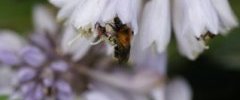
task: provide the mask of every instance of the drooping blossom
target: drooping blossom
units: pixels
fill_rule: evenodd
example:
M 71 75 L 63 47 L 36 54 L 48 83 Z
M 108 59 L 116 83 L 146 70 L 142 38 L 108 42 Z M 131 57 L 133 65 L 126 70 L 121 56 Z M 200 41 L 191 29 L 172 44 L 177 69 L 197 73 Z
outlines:
M 123 0 L 120 1 L 116 0 L 95 0 L 91 1 L 81 0 L 73 0 L 69 1 L 61 0 L 48 0 L 53 4 L 61 9 L 58 14 L 58 20 L 66 20 L 66 22 L 74 27 L 81 35 L 93 37 L 90 41 L 93 41 L 96 36 L 96 31 L 95 27 L 94 27 L 96 23 L 101 23 L 101 25 L 106 25 L 106 23 L 111 23 L 111 21 L 114 17 L 118 16 L 122 22 L 128 24 L 128 26 L 134 30 L 134 34 L 132 41 L 132 45 L 139 45 L 133 48 L 132 52 L 136 52 L 134 49 L 143 51 L 148 48 L 153 44 L 156 45 L 156 50 L 161 53 L 165 51 L 169 43 L 171 35 L 171 27 L 173 27 L 180 53 L 188 58 L 192 60 L 196 59 L 198 55 L 208 48 L 207 42 L 216 35 L 227 33 L 231 29 L 237 26 L 238 24 L 229 4 L 227 0 L 194 0 L 190 1 L 182 0 Z

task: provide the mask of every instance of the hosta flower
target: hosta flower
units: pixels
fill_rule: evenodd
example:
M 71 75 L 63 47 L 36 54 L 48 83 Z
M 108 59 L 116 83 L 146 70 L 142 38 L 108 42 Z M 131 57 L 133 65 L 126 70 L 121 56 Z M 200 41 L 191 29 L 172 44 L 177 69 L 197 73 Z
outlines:
M 177 41 L 181 54 L 192 60 L 196 59 L 199 54 L 208 48 L 207 43 L 212 37 L 221 33 L 225 33 L 234 27 L 237 26 L 237 22 L 233 13 L 227 0 L 190 0 L 192 1 L 184 0 L 172 0 L 171 5 L 169 0 L 151 0 L 145 4 L 140 24 L 139 36 L 135 36 L 135 43 L 140 50 L 143 50 L 149 47 L 153 44 L 156 45 L 157 52 L 163 52 L 166 48 L 168 44 L 170 37 L 170 32 L 171 26 L 170 24 L 172 21 L 174 30 Z M 170 13 L 170 8 L 174 8 L 172 10 Z
M 156 50 L 160 53 L 166 51 L 167 46 L 170 39 L 171 20 L 170 11 L 170 0 L 152 0 L 146 2 L 143 8 L 143 13 L 141 18 L 139 32 L 138 36 L 136 36 L 135 40 L 136 42 L 132 45 L 137 45 L 139 46 L 135 49 L 145 50 L 152 46 L 154 43 Z
M 189 1 L 185 0 L 174 0 L 173 3 L 173 24 L 179 46 L 180 52 L 184 55 L 188 57 L 190 59 L 196 59 L 197 56 L 206 49 L 208 48 L 207 43 L 209 39 L 213 38 L 213 36 L 220 34 L 226 33 L 228 31 L 232 28 L 237 26 L 238 24 L 234 15 L 227 0 L 193 0 Z
M 66 20 L 66 24 L 67 24 L 74 27 L 74 29 L 80 34 L 72 34 L 73 39 L 65 39 L 69 41 L 68 45 L 69 44 L 75 45 L 73 44 L 80 41 L 83 42 L 91 42 L 91 44 L 95 44 L 99 43 L 99 41 L 95 42 L 93 42 L 98 35 L 98 30 L 96 29 L 96 25 L 99 24 L 109 29 L 108 31 L 110 34 L 114 30 L 106 27 L 111 23 L 113 23 L 114 18 L 118 17 L 123 24 L 128 26 L 133 32 L 133 33 L 137 33 L 138 31 L 138 19 L 140 12 L 142 1 L 143 0 L 89 0 L 72 0 L 67 2 L 63 0 L 49 0 L 50 2 L 59 8 L 60 8 L 60 10 L 57 16 L 58 20 L 63 21 L 61 20 Z M 112 55 L 113 51 L 113 47 L 109 45 L 111 44 L 106 44 L 107 48 L 107 53 Z M 87 47 L 91 47 L 93 45 L 86 44 L 85 46 Z M 82 39 L 78 41 L 77 42 L 78 39 Z M 89 49 L 84 50 L 85 51 Z
M 51 3 L 60 8 L 61 8 L 58 14 L 58 19 L 61 20 L 68 18 L 68 21 L 74 25 L 80 32 L 83 32 L 81 34 L 87 33 L 88 34 L 93 34 L 91 33 L 94 29 L 94 27 L 97 22 L 104 23 L 106 23 L 113 20 L 115 18 L 114 17 L 118 16 L 123 23 L 124 24 L 128 24 L 135 30 L 133 31 L 137 31 L 137 19 L 139 12 L 141 4 L 141 0 L 120 0 L 122 1 L 116 0 L 90 0 L 92 1 L 84 0 L 73 0 L 69 1 L 59 0 L 50 0 Z
M 123 23 L 125 23 L 134 30 L 134 33 L 140 33 L 134 36 L 132 45 L 139 45 L 135 48 L 143 51 L 148 48 L 152 45 L 156 45 L 156 50 L 160 53 L 164 52 L 168 45 L 170 38 L 171 34 L 171 22 L 179 45 L 179 49 L 181 54 L 192 60 L 197 58 L 198 55 L 206 49 L 208 48 L 207 42 L 216 35 L 225 33 L 237 25 L 236 19 L 233 13 L 227 0 L 194 0 L 190 1 L 182 0 L 172 0 L 172 2 L 168 0 L 111 0 L 93 0 L 89 1 L 85 0 L 73 0 L 69 1 L 61 0 L 50 0 L 51 3 L 60 8 L 58 15 L 58 19 L 61 20 L 65 19 L 67 23 L 69 23 L 75 27 L 82 35 L 89 36 L 94 38 L 96 31 L 94 27 L 96 23 L 100 23 L 101 25 L 105 25 L 111 22 L 114 17 L 118 16 Z M 135 50 L 131 51 L 135 53 Z

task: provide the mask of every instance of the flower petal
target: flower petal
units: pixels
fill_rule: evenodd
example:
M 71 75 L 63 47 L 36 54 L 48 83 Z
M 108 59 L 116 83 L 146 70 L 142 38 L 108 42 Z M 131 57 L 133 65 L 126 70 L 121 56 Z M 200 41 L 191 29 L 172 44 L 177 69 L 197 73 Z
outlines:
M 140 48 L 138 49 L 144 50 L 148 48 L 153 44 L 156 43 L 158 52 L 161 53 L 166 50 L 168 43 L 170 39 L 170 19 L 169 0 L 151 0 L 146 3 L 144 9 L 142 16 L 140 30 L 138 35 L 140 35 L 135 38 L 136 43 L 139 43 Z M 135 45 L 134 43 L 133 45 Z
M 55 83 L 57 88 L 59 92 L 66 94 L 71 94 L 72 92 L 71 85 L 70 87 L 69 83 L 66 83 L 68 82 L 61 80 L 59 80 Z
M 67 2 L 71 2 L 71 0 L 65 1 L 67 0 L 50 0 L 48 1 L 54 5 L 54 6 L 59 7 L 59 8 L 64 6 Z
M 190 14 L 189 16 L 185 16 L 188 14 L 186 10 L 185 11 L 187 5 L 186 5 L 188 1 L 180 0 L 176 0 L 174 1 L 173 18 L 174 30 L 176 35 L 178 46 L 181 54 L 188 57 L 189 59 L 193 60 L 197 58 L 199 54 L 203 52 L 206 48 L 205 44 L 201 41 L 197 40 L 196 36 L 203 34 L 201 33 L 206 33 L 206 29 L 204 29 L 204 25 L 202 21 L 198 21 L 206 17 L 198 17 L 200 16 L 204 16 L 202 15 L 197 16 L 198 20 L 195 21 L 193 20 L 189 22 L 188 18 L 189 18 Z M 195 15 L 193 14 L 200 9 L 200 8 L 193 11 L 194 13 L 189 13 L 193 16 L 190 17 L 193 19 Z M 199 5 L 197 4 L 196 4 L 197 6 Z M 202 20 L 205 21 L 207 20 Z M 194 0 L 196 1 L 198 0 Z M 194 23 L 194 27 L 193 25 Z
M 12 85 L 14 85 L 12 80 L 14 77 L 15 73 L 11 68 L 4 66 L 6 67 L 2 66 L 0 68 L 0 77 L 1 75 L 0 80 L 0 95 L 8 95 L 12 94 L 13 90 L 14 90 L 14 86 Z
M 166 95 L 165 90 L 165 86 L 164 88 L 165 84 L 164 86 L 160 86 L 155 88 L 155 89 L 152 90 L 151 95 L 154 100 L 170 100 L 165 98 L 167 97 L 164 95 Z M 178 100 L 178 99 L 177 98 L 177 100 Z
M 137 72 L 137 74 L 136 75 L 128 76 L 127 77 L 126 73 L 121 73 L 117 75 L 115 74 L 110 74 L 97 71 L 92 71 L 88 70 L 87 73 L 90 77 L 101 82 L 105 84 L 109 84 L 111 86 L 123 89 L 123 90 L 127 90 L 132 91 L 143 93 L 148 91 L 150 90 L 158 84 L 160 80 L 161 81 L 163 79 L 158 77 L 162 77 L 157 73 L 155 73 L 151 71 L 145 71 Z
M 84 37 L 80 37 L 78 40 L 74 41 L 70 46 L 69 42 L 73 40 L 78 34 L 77 33 L 73 28 L 73 27 L 70 26 L 66 28 L 61 42 L 61 47 L 62 49 L 65 54 L 69 54 L 73 55 L 73 58 L 72 59 L 76 61 L 81 59 L 87 52 L 92 45 L 90 44 L 93 39 L 87 39 Z
M 154 71 L 162 75 L 165 75 L 166 71 L 167 61 L 167 54 L 165 53 L 159 54 L 155 49 L 154 51 L 154 47 L 147 49 L 144 51 L 135 51 L 134 54 L 130 55 L 132 56 L 131 58 L 134 62 L 136 64 L 135 68 L 137 69 L 141 69 L 150 70 Z
M 18 34 L 14 32 L 9 30 L 1 30 L 0 33 L 0 49 L 2 50 L 6 50 L 17 51 L 22 48 L 25 44 L 25 41 L 18 35 L 16 35 Z
M 224 33 L 232 28 L 237 27 L 235 26 L 239 26 L 238 25 L 237 19 L 232 10 L 228 1 L 229 0 L 211 0 L 213 5 L 215 8 L 218 14 L 220 22 L 222 23 L 219 23 L 223 25 L 222 26 L 220 29 L 220 32 Z
M 74 16 L 73 21 L 74 25 L 78 30 L 81 27 L 91 24 L 93 25 L 93 24 L 97 22 L 98 18 L 99 19 L 103 9 L 104 9 L 105 5 L 106 4 L 108 0 L 87 0 L 82 7 L 78 8 L 76 8 L 76 12 L 73 13 L 77 14 L 72 16 Z
M 101 17 L 103 22 L 107 22 L 113 19 L 115 19 L 113 18 L 117 15 L 116 8 L 117 5 L 119 0 L 109 0 L 106 6 L 106 7 L 102 13 L 102 16 Z
M 30 97 L 32 92 L 30 91 L 33 91 L 36 85 L 34 82 L 30 82 L 30 83 L 23 84 L 20 89 L 24 96 L 29 96 L 30 94 Z
M 41 50 L 36 47 L 32 46 L 27 46 L 29 47 L 25 47 L 21 52 L 21 55 L 24 61 L 31 66 L 35 67 L 39 67 L 41 65 L 46 61 L 46 56 Z
M 81 5 L 87 0 L 72 0 L 70 1 L 66 4 L 64 4 L 66 5 L 62 7 L 57 15 L 57 20 L 61 21 L 65 19 L 70 17 L 73 13 L 75 9 L 79 6 L 83 6 Z
M 93 91 L 85 93 L 84 98 L 85 96 L 86 100 L 111 100 L 109 97 L 102 93 L 97 91 Z
M 69 66 L 68 65 L 65 61 L 56 61 L 52 63 L 51 64 L 50 66 L 54 71 L 65 72 Z
M 132 10 L 131 5 L 132 7 L 131 2 L 132 4 L 131 0 L 118 0 L 117 5 L 117 9 L 116 7 L 117 12 L 117 16 L 119 17 L 123 24 L 125 24 L 129 22 L 131 22 L 133 16 L 132 15 L 132 11 L 131 13 Z
M 169 100 L 192 100 L 192 92 L 191 88 L 185 79 L 178 77 L 179 78 L 175 78 L 171 81 L 170 82 L 167 86 L 166 91 L 166 99 Z
M 54 51 L 50 49 L 54 48 L 53 47 L 50 42 L 49 39 L 49 37 L 48 39 L 46 35 L 48 34 L 44 34 L 34 33 L 31 35 L 30 34 L 30 38 L 31 42 L 32 42 L 41 48 L 49 52 Z
M 44 98 L 43 87 L 41 85 L 37 85 L 39 86 L 36 86 L 36 88 L 34 92 L 34 96 L 33 94 L 35 100 L 42 100 Z
M 37 72 L 33 69 L 29 68 L 23 68 L 21 69 L 20 69 L 17 75 L 19 81 L 22 82 L 28 81 L 34 78 L 35 77 Z
M 10 51 L 4 50 L 0 50 L 0 62 L 4 64 L 11 65 L 15 65 L 20 64 L 20 60 L 16 53 Z
M 51 34 L 55 34 L 57 31 L 57 25 L 55 21 L 55 17 L 54 19 L 52 12 L 51 14 L 50 12 L 45 6 L 41 5 L 36 5 L 33 10 L 33 18 L 35 30 L 38 33 L 43 33 L 47 32 Z

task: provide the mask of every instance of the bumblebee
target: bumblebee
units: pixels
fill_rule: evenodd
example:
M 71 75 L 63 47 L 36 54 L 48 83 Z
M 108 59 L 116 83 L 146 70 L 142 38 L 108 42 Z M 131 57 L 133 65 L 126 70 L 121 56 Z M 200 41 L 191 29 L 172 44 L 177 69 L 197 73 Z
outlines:
M 130 27 L 129 27 L 125 24 L 122 23 L 118 17 L 115 17 L 114 20 L 113 26 L 111 23 L 110 25 L 113 29 L 115 33 L 114 35 L 116 46 L 114 48 L 114 57 L 117 58 L 119 63 L 126 63 L 128 61 L 131 47 L 131 41 L 133 33 L 133 32 Z
M 117 17 L 115 17 L 113 21 L 113 23 L 107 25 L 110 25 L 113 31 L 113 33 L 109 34 L 110 33 L 106 31 L 106 27 L 104 27 L 97 23 L 96 26 L 97 32 L 98 30 L 98 35 L 105 39 L 106 40 L 110 42 L 110 44 L 114 46 L 114 57 L 117 59 L 119 63 L 126 63 L 128 61 L 130 52 L 131 45 L 131 41 L 133 33 L 133 32 L 130 27 L 127 26 L 127 24 L 123 24 L 119 18 Z

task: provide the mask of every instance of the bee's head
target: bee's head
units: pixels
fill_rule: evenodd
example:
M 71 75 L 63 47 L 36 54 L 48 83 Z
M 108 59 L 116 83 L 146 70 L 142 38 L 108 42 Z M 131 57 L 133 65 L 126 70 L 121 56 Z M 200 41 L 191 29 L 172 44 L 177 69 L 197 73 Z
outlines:
M 119 18 L 120 17 L 116 17 L 114 18 L 114 22 L 116 29 L 117 29 L 121 28 L 123 25 L 123 24 Z

